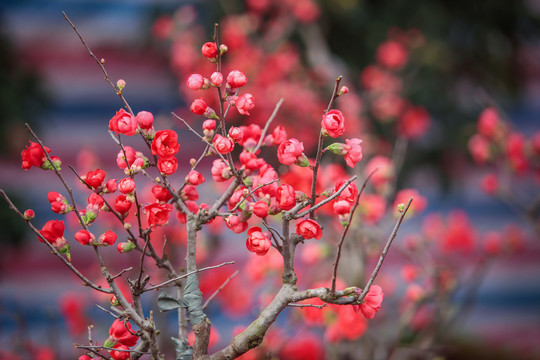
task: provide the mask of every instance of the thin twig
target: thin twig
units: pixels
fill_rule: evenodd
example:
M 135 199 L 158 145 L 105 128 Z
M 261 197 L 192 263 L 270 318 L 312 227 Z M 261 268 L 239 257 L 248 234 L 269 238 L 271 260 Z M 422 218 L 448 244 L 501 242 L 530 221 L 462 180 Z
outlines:
M 348 180 L 333 194 L 329 197 L 322 201 L 318 203 L 314 206 L 309 209 L 304 211 L 301 213 L 295 215 L 294 218 L 297 219 L 302 217 L 331 201 L 340 195 L 347 187 L 351 183 L 357 179 L 357 175 L 355 175 Z
M 361 294 L 358 300 L 360 303 L 364 300 L 368 293 L 370 288 L 374 281 L 381 267 L 385 257 L 393 241 L 397 234 L 397 232 L 411 204 L 413 200 L 412 196 L 408 202 L 401 214 L 380 256 L 378 263 L 373 271 L 369 280 Z
M 349 216 L 349 220 L 343 232 L 340 240 L 338 246 L 338 250 L 336 255 L 336 259 L 334 263 L 334 266 L 332 280 L 332 285 L 331 289 L 332 293 L 335 292 L 336 284 L 337 272 L 341 255 L 342 246 L 345 238 L 349 229 L 351 225 L 354 213 L 358 206 L 360 198 L 367 185 L 368 182 L 373 175 L 378 169 L 374 169 L 366 178 L 357 196 L 355 204 L 353 207 Z
M 148 287 L 144 289 L 144 291 L 148 291 L 155 290 L 167 285 L 172 282 L 188 277 L 190 275 L 200 272 L 204 271 L 221 267 L 226 265 L 235 264 L 235 261 L 228 261 L 230 262 L 225 262 L 221 264 L 204 268 L 195 270 L 187 273 L 183 275 L 173 278 L 162 283 L 157 285 Z
M 221 285 L 207 300 L 204 304 L 202 308 L 202 310 L 206 309 L 211 301 L 217 296 L 219 292 L 223 290 L 225 286 L 229 283 L 231 279 L 238 275 L 239 271 L 240 270 L 237 270 L 227 278 Z
M 95 61 L 100 67 L 105 77 L 105 79 L 120 98 L 130 113 L 130 114 L 134 116 L 134 114 L 131 108 L 123 96 L 121 91 L 116 87 L 110 79 L 108 74 L 103 64 L 104 60 L 99 60 L 94 54 L 83 38 L 74 24 L 68 17 L 64 11 L 62 13 L 67 22 L 70 24 L 82 43 L 85 47 L 89 53 L 89 54 Z
M 314 307 L 319 309 L 323 309 L 323 308 L 328 306 L 327 302 L 321 305 L 309 304 L 304 304 L 290 303 L 292 304 L 288 304 L 288 306 L 301 308 L 302 309 L 306 307 Z
M 255 155 L 262 145 L 263 142 L 270 125 L 276 116 L 278 112 L 284 101 L 284 100 L 285 99 L 281 98 L 280 99 L 277 103 L 271 115 L 267 121 L 263 130 L 261 134 L 261 136 L 258 143 L 252 152 L 253 152 Z
M 310 197 L 311 201 L 311 205 L 310 218 L 314 218 L 314 207 L 316 203 L 316 188 L 318 172 L 318 169 L 320 165 L 322 154 L 322 150 L 324 137 L 320 129 L 318 143 L 317 152 L 313 169 L 312 183 L 311 190 L 311 195 Z M 339 76 L 336 80 L 333 93 L 327 108 L 324 114 L 328 113 L 333 105 L 334 102 L 338 95 L 339 86 L 343 76 Z
M 23 214 L 20 211 L 13 203 L 4 191 L 5 190 L 0 189 L 0 194 L 7 202 L 10 208 L 16 213 L 24 220 L 30 228 L 49 248 L 69 269 L 83 281 L 85 286 L 88 286 L 98 291 L 109 294 L 113 292 L 111 289 L 106 289 L 94 283 L 86 277 L 75 268 L 70 261 L 63 256 L 58 251 L 48 240 L 43 237 L 38 229 L 29 221 L 25 219 Z
M 124 269 L 117 274 L 118 275 L 111 276 L 111 279 L 115 279 L 119 277 L 124 274 L 124 273 L 132 270 L 133 268 L 134 267 L 130 267 L 125 269 Z
M 98 304 L 96 304 L 97 307 L 103 311 L 106 312 L 112 316 L 116 318 L 119 318 L 119 316 L 108 310 Z
M 266 183 L 258 185 L 256 188 L 252 189 L 249 193 L 245 195 L 245 197 L 240 200 L 235 206 L 234 208 L 229 211 L 232 213 L 233 213 L 240 207 L 243 202 L 253 195 L 253 193 L 254 193 L 261 188 L 271 184 L 275 182 L 279 181 L 279 179 L 275 179 Z

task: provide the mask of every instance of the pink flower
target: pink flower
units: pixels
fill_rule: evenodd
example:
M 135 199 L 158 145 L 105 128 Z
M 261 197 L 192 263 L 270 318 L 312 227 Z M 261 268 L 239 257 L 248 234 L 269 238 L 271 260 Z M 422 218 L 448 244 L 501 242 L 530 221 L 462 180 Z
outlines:
M 300 235 L 305 239 L 309 239 L 314 238 L 318 240 L 322 237 L 322 231 L 319 224 L 315 220 L 311 219 L 302 219 L 297 222 L 295 228 L 296 234 Z
M 231 139 L 227 137 L 223 137 L 222 135 L 218 134 L 216 134 L 213 141 L 213 145 L 217 152 L 221 154 L 226 154 L 232 151 L 234 147 L 234 143 Z
M 277 154 L 279 162 L 285 165 L 291 165 L 298 161 L 302 157 L 304 149 L 303 143 L 298 140 L 294 138 L 288 140 L 281 143 L 278 148 Z
M 358 189 L 355 183 L 351 182 L 340 194 L 338 197 L 339 200 L 344 200 L 350 203 L 351 204 L 355 203 L 358 195 Z M 340 179 L 340 180 L 336 182 L 334 189 L 336 193 L 346 182 L 346 179 Z
M 344 147 L 345 152 L 344 158 L 348 166 L 354 168 L 356 164 L 361 160 L 363 155 L 361 146 L 362 140 L 355 138 L 351 139 L 346 139 L 346 144 Z
M 216 159 L 213 163 L 211 170 L 212 178 L 217 182 L 222 182 L 226 181 L 232 177 L 233 175 L 231 170 L 227 164 L 220 159 Z
M 167 175 L 171 175 L 177 171 L 178 167 L 178 163 L 177 159 L 173 156 L 169 156 L 171 157 L 160 158 L 158 159 L 157 166 L 161 174 Z
M 244 232 L 247 228 L 248 224 L 247 221 L 242 221 L 239 216 L 235 215 L 232 215 L 227 218 L 226 222 L 226 226 L 234 232 L 236 233 L 240 233 Z
M 395 173 L 394 165 L 390 159 L 384 156 L 379 155 L 372 158 L 367 164 L 365 170 L 365 175 L 367 176 L 373 172 L 370 182 L 378 189 L 376 190 L 379 191 L 394 179 Z
M 146 213 L 148 217 L 147 222 L 149 227 L 156 226 L 160 226 L 165 224 L 168 222 L 170 214 L 174 206 L 170 204 L 161 204 L 153 203 L 155 204 L 146 205 L 144 208 Z
M 98 238 L 98 242 L 99 244 L 112 246 L 115 242 L 117 240 L 117 236 L 113 231 L 109 230 L 103 234 Z
M 239 88 L 247 84 L 247 78 L 243 72 L 237 70 L 233 70 L 228 74 L 227 79 L 227 84 L 230 88 L 234 89 Z
M 160 202 L 166 202 L 173 198 L 169 191 L 165 188 L 159 185 L 156 185 L 152 187 L 152 193 L 156 199 Z
M 345 216 L 351 213 L 351 205 L 348 201 L 344 200 L 339 200 L 335 202 L 334 203 L 333 207 L 335 214 Z
M 286 211 L 292 209 L 296 204 L 295 195 L 295 191 L 292 186 L 287 184 L 282 184 L 276 191 L 276 198 L 278 205 L 281 209 Z
M 266 234 L 262 233 L 261 227 L 253 227 L 248 230 L 248 238 L 246 242 L 247 249 L 251 252 L 255 252 L 257 255 L 262 256 L 267 253 L 271 246 L 271 242 L 269 238 Z
M 500 120 L 499 115 L 496 109 L 492 107 L 489 107 L 483 110 L 478 119 L 478 123 L 477 130 L 478 128 L 478 133 L 484 136 L 489 139 L 494 139 L 497 133 L 497 131 L 500 125 Z
M 244 150 L 243 150 L 239 156 L 240 161 L 245 168 L 252 171 L 255 170 L 259 169 L 266 163 L 263 159 L 257 158 L 257 157 L 254 153 Z
M 205 58 L 213 59 L 217 57 L 218 51 L 217 46 L 215 42 L 206 42 L 201 49 L 203 56 L 207 57 Z
M 95 240 L 95 236 L 93 234 L 86 230 L 78 230 L 80 231 L 76 232 L 74 236 L 77 241 L 82 245 L 88 245 L 94 241 Z
M 426 109 L 420 106 L 415 107 L 410 107 L 402 114 L 398 120 L 398 132 L 409 139 L 417 139 L 423 136 L 427 131 L 429 127 L 431 121 L 430 116 Z
M 136 116 L 136 118 L 138 125 L 141 129 L 148 130 L 152 129 L 153 125 L 154 118 L 153 114 L 147 111 L 140 111 Z
M 118 186 L 116 182 L 118 180 L 116 179 L 109 179 L 106 183 L 104 191 L 108 193 L 112 193 L 116 192 Z M 125 162 L 124 163 L 125 165 Z
M 138 125 L 136 118 L 132 115 L 127 112 L 123 109 L 118 110 L 115 115 L 109 120 L 109 129 L 120 134 L 131 136 L 136 134 Z
M 114 204 L 116 211 L 123 215 L 125 215 L 130 209 L 132 205 L 132 202 L 128 200 L 127 199 L 126 195 L 119 195 L 115 200 L 115 204 Z
M 124 146 L 124 150 L 120 150 L 118 154 L 117 155 L 117 166 L 121 169 L 126 169 L 126 168 L 131 166 L 137 157 L 137 153 L 136 152 L 132 147 L 128 146 Z M 126 159 L 127 161 L 127 166 L 126 163 Z
M 323 130 L 323 134 L 328 135 L 334 138 L 341 136 L 344 132 L 345 128 L 345 119 L 341 111 L 334 109 L 325 114 L 321 123 Z
M 178 140 L 178 136 L 176 132 L 172 130 L 160 130 L 162 131 L 157 131 L 153 140 L 151 147 L 152 154 L 157 155 L 161 157 L 169 157 L 175 155 L 179 151 L 180 147 Z
M 194 201 L 198 200 L 199 199 L 199 195 L 195 186 L 187 184 L 181 192 L 181 196 L 182 200 L 187 201 L 187 200 Z
M 268 216 L 269 207 L 267 202 L 262 200 L 258 201 L 252 205 L 252 210 L 255 215 L 261 218 L 264 218 Z
M 186 182 L 188 183 L 196 186 L 202 184 L 205 180 L 205 178 L 200 173 L 195 170 L 191 170 L 186 177 Z
M 222 85 L 224 79 L 222 73 L 218 72 L 214 72 L 210 77 L 211 84 L 217 87 L 221 86 L 221 83 Z
M 47 160 L 45 153 L 39 144 L 29 141 L 30 145 L 25 148 L 21 153 L 22 161 L 22 169 L 27 170 L 33 166 L 37 167 L 41 167 Z M 48 154 L 51 150 L 45 146 L 45 148 Z
M 265 140 L 265 144 L 268 146 L 275 145 L 279 145 L 285 141 L 287 140 L 287 134 L 283 126 L 280 126 L 282 125 L 276 127 L 270 136 L 269 134 Z
M 95 189 L 99 188 L 103 182 L 105 178 L 106 174 L 102 169 L 97 169 L 93 171 L 89 171 L 87 174 L 84 178 L 85 183 L 89 186 Z
M 399 70 L 407 63 L 408 59 L 408 52 L 404 45 L 396 41 L 389 40 L 379 45 L 377 49 L 376 56 L 379 63 L 388 68 L 394 70 Z
M 243 138 L 244 134 L 242 129 L 238 127 L 231 127 L 228 132 L 229 137 L 234 141 L 237 142 L 241 141 Z
M 192 74 L 186 79 L 186 84 L 190 89 L 194 90 L 198 90 L 202 89 L 205 84 L 205 80 L 203 76 L 200 74 Z
M 484 163 L 488 161 L 490 157 L 490 153 L 491 153 L 489 141 L 485 138 L 479 134 L 475 134 L 468 142 L 468 147 L 474 161 L 478 163 Z
M 496 193 L 499 187 L 499 183 L 497 175 L 493 173 L 490 173 L 483 177 L 481 181 L 481 187 L 484 192 L 489 195 Z
M 381 287 L 377 285 L 371 285 L 371 286 L 365 298 L 363 303 L 358 306 L 363 315 L 368 319 L 372 319 L 375 315 L 381 308 L 381 304 L 383 300 L 384 296 L 383 292 Z M 357 308 L 354 309 L 357 311 Z
M 245 93 L 237 98 L 235 102 L 235 104 L 239 113 L 243 115 L 250 115 L 249 111 L 253 109 L 255 105 L 254 98 L 251 93 Z
M 118 184 L 118 189 L 121 193 L 126 194 L 128 194 L 132 193 L 135 189 L 136 185 L 134 180 L 130 178 L 123 178 Z

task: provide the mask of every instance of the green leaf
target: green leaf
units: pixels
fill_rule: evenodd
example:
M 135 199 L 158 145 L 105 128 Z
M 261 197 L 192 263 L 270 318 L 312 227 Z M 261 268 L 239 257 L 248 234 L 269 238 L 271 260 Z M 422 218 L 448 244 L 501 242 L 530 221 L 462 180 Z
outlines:
M 163 292 L 161 292 L 158 297 L 157 307 L 158 305 L 158 307 L 161 312 L 173 310 L 180 308 L 184 308 L 187 306 L 186 305 L 183 300 L 179 299 L 177 299 Z

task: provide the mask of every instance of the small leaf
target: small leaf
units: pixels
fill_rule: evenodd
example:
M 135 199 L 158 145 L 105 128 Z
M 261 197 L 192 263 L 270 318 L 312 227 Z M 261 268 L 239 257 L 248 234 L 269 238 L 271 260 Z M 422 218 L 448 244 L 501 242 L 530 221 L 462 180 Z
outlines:
M 180 308 L 185 308 L 186 306 L 183 301 L 175 298 L 163 292 L 161 292 L 158 298 L 157 306 L 161 312 L 173 310 Z

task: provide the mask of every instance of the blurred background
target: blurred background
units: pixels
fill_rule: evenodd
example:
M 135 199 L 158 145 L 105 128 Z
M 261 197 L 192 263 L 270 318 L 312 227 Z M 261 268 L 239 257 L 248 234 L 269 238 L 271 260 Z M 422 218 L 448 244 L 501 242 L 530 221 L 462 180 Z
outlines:
M 53 217 L 45 193 L 62 189 L 52 174 L 35 169 L 25 173 L 20 166 L 20 153 L 30 137 L 23 124 L 28 122 L 58 157 L 85 173 L 98 166 L 111 167 L 111 176 L 123 177 L 114 164 L 118 147 L 106 133 L 108 121 L 123 104 L 103 79 L 103 75 L 60 12 L 65 11 L 99 59 L 103 58 L 112 83 L 121 78 L 127 83 L 124 93 L 135 113 L 143 109 L 156 115 L 156 128 L 174 127 L 181 137 L 180 167 L 198 154 L 198 142 L 170 117 L 171 110 L 189 118 L 188 106 L 195 97 L 185 85 L 186 76 L 197 71 L 209 76 L 213 65 L 200 56 L 200 46 L 211 39 L 216 21 L 221 25 L 221 40 L 230 48 L 225 68 L 245 70 L 257 103 L 250 120 L 262 126 L 280 97 L 286 99 L 277 122 L 304 141 L 307 151 L 313 152 L 315 136 L 302 135 L 311 124 L 317 126 L 338 74 L 351 91 L 337 102 L 349 121 L 348 134 L 363 139 L 365 161 L 381 154 L 393 159 L 396 170 L 394 190 L 383 194 L 387 201 L 400 189 L 416 188 L 427 201 L 426 208 L 405 224 L 400 237 L 426 231 L 434 214 L 448 220 L 444 236 L 454 232 L 457 243 L 470 236 L 481 253 L 486 234 L 497 233 L 503 249 L 490 259 L 472 293 L 456 294 L 457 300 L 471 297 L 471 305 L 442 344 L 451 348 L 447 358 L 540 358 L 540 284 L 539 280 L 540 228 L 540 1 L 458 1 L 264 0 L 180 1 L 164 0 L 72 1 L 4 0 L 0 5 L 0 146 L 2 166 L 0 185 L 21 209 L 34 208 L 38 227 Z M 0 204 L 1 239 L 0 246 L 0 340 L 0 359 L 73 359 L 79 355 L 70 344 L 85 342 L 85 318 L 97 323 L 107 315 L 92 305 L 96 301 L 88 291 L 82 291 L 60 262 L 43 247 L 2 200 Z M 397 279 L 406 258 L 394 254 L 382 275 L 398 298 L 407 290 Z M 500 139 L 487 143 L 470 139 L 486 135 L 477 122 L 486 108 L 494 109 Z M 92 259 L 87 259 L 83 250 L 73 249 L 80 267 L 94 272 Z M 232 336 L 232 329 L 224 324 L 220 335 L 223 346 Z M 464 212 L 458 231 L 451 227 L 456 209 Z M 451 266 L 480 261 L 480 256 L 470 254 Z M 232 115 L 232 124 L 243 125 L 241 116 Z M 218 324 L 228 321 L 215 309 Z M 82 200 L 85 192 L 71 179 Z M 95 334 L 106 337 L 107 324 Z M 488 175 L 496 176 L 496 185 L 490 184 Z M 434 261 L 444 262 L 438 249 Z M 326 358 L 338 358 L 335 352 L 329 351 Z M 384 326 L 373 325 L 381 332 L 387 331 Z M 249 314 L 241 314 L 240 319 L 249 319 Z

